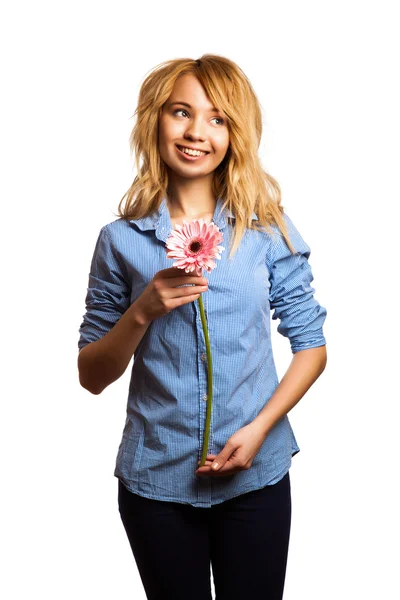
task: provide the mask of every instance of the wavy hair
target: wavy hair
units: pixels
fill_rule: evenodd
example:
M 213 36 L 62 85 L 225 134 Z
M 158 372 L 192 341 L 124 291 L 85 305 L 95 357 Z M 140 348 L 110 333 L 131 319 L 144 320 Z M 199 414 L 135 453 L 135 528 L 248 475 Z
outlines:
M 236 217 L 233 224 L 229 260 L 233 257 L 247 229 L 266 230 L 273 235 L 272 224 L 278 228 L 292 253 L 297 253 L 290 240 L 283 215 L 285 210 L 281 203 L 281 190 L 276 180 L 263 170 L 258 154 L 262 131 L 262 116 L 259 102 L 250 82 L 242 70 L 232 61 L 225 57 L 213 54 L 205 54 L 198 59 L 180 58 L 162 62 L 150 71 L 141 86 L 138 99 L 138 104 L 133 116 L 136 120 L 129 139 L 131 152 L 134 156 L 137 174 L 132 184 L 119 203 L 117 216 L 124 219 L 136 219 L 148 216 L 159 208 L 168 187 L 168 174 L 166 166 L 158 151 L 158 126 L 163 106 L 171 94 L 176 80 L 181 75 L 190 73 L 196 76 L 210 99 L 226 116 L 229 133 L 229 147 L 223 160 L 215 170 L 212 185 L 214 197 L 223 199 L 223 209 L 227 207 Z M 252 221 L 253 210 L 257 215 L 259 221 Z

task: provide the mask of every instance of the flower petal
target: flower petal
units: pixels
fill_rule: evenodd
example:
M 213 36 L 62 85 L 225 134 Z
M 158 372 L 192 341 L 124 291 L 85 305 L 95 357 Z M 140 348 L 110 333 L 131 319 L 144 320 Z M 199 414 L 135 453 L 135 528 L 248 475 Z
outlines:
M 175 229 L 170 234 L 166 242 L 166 247 L 168 248 L 167 257 L 173 259 L 177 259 L 173 265 L 188 272 L 196 271 L 200 276 L 204 268 L 208 273 L 217 266 L 213 258 L 221 259 L 219 253 L 226 248 L 217 245 L 223 238 L 223 234 L 213 222 L 209 223 L 204 219 L 196 219 L 189 223 L 183 220 L 183 225 L 176 224 Z M 198 247 L 197 251 L 192 250 L 193 247 Z

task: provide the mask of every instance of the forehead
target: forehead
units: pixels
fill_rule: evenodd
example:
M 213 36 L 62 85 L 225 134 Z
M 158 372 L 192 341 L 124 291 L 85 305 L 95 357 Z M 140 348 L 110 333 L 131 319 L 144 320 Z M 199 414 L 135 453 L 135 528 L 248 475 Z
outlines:
M 166 103 L 166 104 L 170 105 L 173 103 L 180 103 L 180 102 L 188 104 L 192 107 L 204 110 L 218 110 L 213 104 L 207 95 L 206 91 L 198 79 L 192 74 L 183 74 L 175 82 L 173 89 Z
M 194 74 L 190 73 L 186 73 L 179 76 L 175 82 L 171 95 L 171 96 L 176 93 L 201 93 L 205 94 L 205 91 L 202 85 L 198 79 Z

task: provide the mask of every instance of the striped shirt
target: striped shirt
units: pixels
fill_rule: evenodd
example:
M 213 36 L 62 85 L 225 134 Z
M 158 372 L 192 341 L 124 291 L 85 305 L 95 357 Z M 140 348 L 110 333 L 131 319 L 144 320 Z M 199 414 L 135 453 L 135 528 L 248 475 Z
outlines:
M 280 419 L 269 432 L 249 468 L 224 477 L 195 475 L 202 452 L 206 415 L 207 385 L 207 356 L 198 300 L 176 308 L 150 323 L 134 354 L 127 403 L 126 419 L 113 473 L 131 491 L 147 498 L 190 504 L 197 507 L 208 507 L 244 493 L 278 482 L 289 470 L 293 456 L 300 451 L 287 415 Z M 322 329 L 327 312 L 314 297 L 313 276 L 308 261 L 310 249 L 287 214 L 283 214 L 296 255 L 291 253 L 276 225 L 272 225 L 273 234 L 247 229 L 233 258 L 229 261 L 229 242 L 233 225 L 226 217 L 235 217 L 218 198 L 212 221 L 222 230 L 224 250 L 214 270 L 202 273 L 209 281 L 209 289 L 202 294 L 211 348 L 213 379 L 212 410 L 208 454 L 219 454 L 231 435 L 255 419 L 279 385 L 271 344 L 270 313 L 273 309 L 272 319 L 279 319 L 278 332 L 289 339 L 292 353 L 326 344 Z M 145 289 L 158 271 L 173 267 L 173 260 L 166 257 L 166 240 L 173 228 L 165 196 L 158 211 L 145 218 L 129 220 L 119 218 L 101 228 L 95 247 L 90 269 L 85 312 L 80 328 L 79 349 L 104 336 Z

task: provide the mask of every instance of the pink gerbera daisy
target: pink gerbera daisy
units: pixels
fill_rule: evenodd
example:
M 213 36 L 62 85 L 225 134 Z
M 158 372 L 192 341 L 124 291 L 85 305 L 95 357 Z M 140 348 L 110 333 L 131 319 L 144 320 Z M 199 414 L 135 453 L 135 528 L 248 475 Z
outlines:
M 177 259 L 172 265 L 178 268 L 185 269 L 186 273 L 196 271 L 197 275 L 201 276 L 204 268 L 208 273 L 216 267 L 215 258 L 220 260 L 220 254 L 225 248 L 217 244 L 223 240 L 223 234 L 214 223 L 207 223 L 205 219 L 196 219 L 189 223 L 183 220 L 183 225 L 175 224 L 176 230 L 171 232 L 166 242 L 166 247 L 168 248 L 167 257 L 171 259 Z
M 208 224 L 205 219 L 196 219 L 188 224 L 184 219 L 183 225 L 175 224 L 176 230 L 171 232 L 166 242 L 168 258 L 177 259 L 172 266 L 182 269 L 187 273 L 195 271 L 200 277 L 204 268 L 208 273 L 216 267 L 215 258 L 220 260 L 220 254 L 224 247 L 217 245 L 223 238 L 223 234 L 214 223 Z M 205 341 L 208 365 L 208 391 L 206 417 L 201 466 L 205 465 L 209 441 L 212 406 L 212 396 L 213 390 L 211 350 L 204 307 L 201 293 L 198 300 Z

